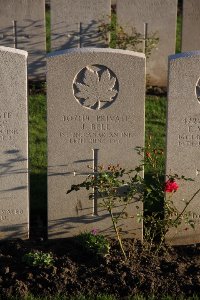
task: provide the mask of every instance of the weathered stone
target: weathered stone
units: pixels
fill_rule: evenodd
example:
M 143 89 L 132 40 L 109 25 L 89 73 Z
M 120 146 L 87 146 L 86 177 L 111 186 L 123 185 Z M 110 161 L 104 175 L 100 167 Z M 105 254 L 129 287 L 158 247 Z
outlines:
M 200 166 L 199 162 L 200 150 L 200 52 L 190 52 L 172 56 L 169 58 L 169 79 L 168 102 L 167 144 L 167 152 L 166 173 L 171 175 L 178 174 L 179 176 L 184 175 L 185 177 L 194 179 L 196 181 L 193 182 L 181 180 L 179 188 L 173 196 L 173 200 L 175 205 L 180 212 L 182 211 L 186 204 L 200 187 L 200 178 L 199 174 Z M 196 223 L 195 230 L 183 222 L 181 226 L 176 229 L 170 231 L 167 238 L 167 241 L 173 244 L 185 244 L 200 243 L 200 203 L 199 201 L 200 193 L 191 202 L 186 210 L 191 213 L 190 219 Z
M 29 220 L 29 195 L 28 172 L 28 120 L 27 97 L 27 52 L 11 48 L 4 47 L 0 47 L 0 97 L 1 101 L 0 124 L 0 147 L 1 151 L 0 160 L 1 169 L 0 174 L 0 178 L 1 182 L 0 187 L 0 219 L 1 227 L 0 238 L 28 238 Z
M 177 2 L 177 0 L 164 0 L 166 1 L 156 0 L 118 0 L 117 3 L 117 20 L 119 25 L 131 36 L 133 29 L 145 37 L 145 23 L 147 23 L 147 38 L 153 36 L 154 33 L 160 39 L 156 47 L 152 49 L 150 57 L 147 60 L 147 76 L 148 84 L 150 85 L 163 87 L 167 85 L 167 78 L 168 56 L 175 53 L 176 33 Z M 141 43 L 140 49 L 144 52 L 144 43 Z
M 30 80 L 45 80 L 45 68 L 46 44 L 45 21 L 45 0 L 0 0 L 0 45 L 24 50 L 28 51 L 29 55 L 28 66 L 28 75 Z
M 184 0 L 183 3 L 183 11 L 182 32 L 182 52 L 188 51 L 199 50 L 200 48 L 200 38 L 199 34 L 200 20 L 199 15 L 200 17 L 200 1 L 194 0 Z
M 66 194 L 73 184 L 77 184 L 83 181 L 88 174 L 96 170 L 99 165 L 120 164 L 128 170 L 133 168 L 139 164 L 140 159 L 133 147 L 144 145 L 144 106 L 145 84 L 145 58 L 143 54 L 128 51 L 108 49 L 83 48 L 57 52 L 50 55 L 47 59 L 48 111 L 48 206 L 49 238 L 55 238 L 72 236 L 86 230 L 97 228 L 105 234 L 113 234 L 111 222 L 107 212 L 97 204 L 100 200 L 94 198 L 94 202 L 88 199 L 89 192 L 83 190 Z M 136 213 L 140 211 L 136 210 L 136 203 L 132 203 L 129 208 L 129 216 L 135 216 L 124 221 L 124 229 L 129 231 L 130 235 L 141 238 L 142 232 L 142 225 L 136 222 Z M 142 211 L 141 203 L 136 202 Z M 92 166 L 92 170 L 88 169 L 88 165 Z
M 111 8 L 111 4 L 110 0 L 51 0 L 51 30 L 52 34 L 51 41 L 51 45 L 52 51 L 70 48 L 93 47 L 105 47 L 108 45 L 108 41 L 103 38 L 99 31 L 99 26 L 103 23 L 110 23 Z

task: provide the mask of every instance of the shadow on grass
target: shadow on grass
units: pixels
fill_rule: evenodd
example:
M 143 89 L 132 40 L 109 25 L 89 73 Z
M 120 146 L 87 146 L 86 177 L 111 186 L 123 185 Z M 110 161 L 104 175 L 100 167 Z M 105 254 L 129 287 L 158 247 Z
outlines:
M 156 175 L 150 172 L 146 172 L 145 175 L 145 183 L 147 187 L 151 189 L 151 192 L 144 195 L 144 217 L 143 221 L 144 231 L 144 239 L 149 242 L 152 241 L 156 243 L 160 241 L 162 237 L 162 228 L 164 228 L 160 225 L 163 224 L 162 221 L 164 218 L 164 194 L 162 188 L 162 182 L 163 184 L 163 190 L 164 188 L 164 175 L 159 175 L 157 179 L 155 179 L 154 175 Z
M 46 239 L 47 235 L 47 176 L 46 172 L 42 172 L 44 173 L 32 174 L 30 176 L 30 238 L 33 239 L 41 238 Z

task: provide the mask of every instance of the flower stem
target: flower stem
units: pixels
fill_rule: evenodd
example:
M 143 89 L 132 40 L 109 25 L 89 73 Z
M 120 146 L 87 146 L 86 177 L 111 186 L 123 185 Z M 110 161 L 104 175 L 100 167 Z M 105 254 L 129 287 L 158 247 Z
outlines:
M 127 260 L 127 257 L 123 247 L 122 241 L 117 227 L 114 216 L 113 215 L 111 207 L 109 207 L 108 210 L 112 220 L 113 225 L 118 241 L 122 252 L 124 256 L 125 260 Z

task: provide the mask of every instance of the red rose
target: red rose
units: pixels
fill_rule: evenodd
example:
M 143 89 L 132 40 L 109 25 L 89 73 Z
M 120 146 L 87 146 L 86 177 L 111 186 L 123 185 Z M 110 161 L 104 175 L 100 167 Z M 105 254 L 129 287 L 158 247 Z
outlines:
M 175 191 L 173 192 L 177 191 L 177 190 L 179 187 L 177 183 L 172 179 L 170 179 L 166 181 L 165 186 L 165 192 L 171 192 Z

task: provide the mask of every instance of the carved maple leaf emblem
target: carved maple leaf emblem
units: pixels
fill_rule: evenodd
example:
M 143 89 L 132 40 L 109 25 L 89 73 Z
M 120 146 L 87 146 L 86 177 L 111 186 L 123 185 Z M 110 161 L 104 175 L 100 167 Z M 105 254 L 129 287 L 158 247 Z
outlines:
M 76 92 L 74 94 L 81 104 L 88 108 L 95 109 L 100 109 L 106 107 L 114 101 L 116 96 L 118 92 L 115 88 L 116 82 L 116 77 L 112 76 L 109 69 L 102 66 L 90 66 L 86 67 L 83 75 L 82 82 L 74 82 Z
M 198 85 L 196 87 L 196 93 L 198 101 L 200 102 L 200 82 L 198 82 Z

